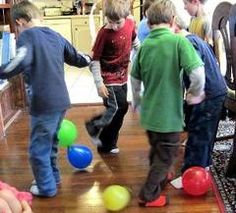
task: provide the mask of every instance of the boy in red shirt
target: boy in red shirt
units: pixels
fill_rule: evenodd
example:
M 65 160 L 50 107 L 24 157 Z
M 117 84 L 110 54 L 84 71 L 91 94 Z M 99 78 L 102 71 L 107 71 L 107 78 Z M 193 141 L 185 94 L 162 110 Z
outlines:
M 111 153 L 115 154 L 119 152 L 117 145 L 118 135 L 119 137 L 119 131 L 122 125 L 124 117 L 128 109 L 127 94 L 128 65 L 132 46 L 137 49 L 139 45 L 139 43 L 136 37 L 135 26 L 134 21 L 128 17 L 130 13 L 130 1 L 126 0 L 109 0 L 104 2 L 104 13 L 107 19 L 107 23 L 101 28 L 97 36 L 93 49 L 93 53 L 92 57 L 93 61 L 91 64 L 90 69 L 93 74 L 95 83 L 97 87 L 98 93 L 103 99 L 104 105 L 106 109 L 103 113 L 86 122 L 86 128 L 94 144 L 98 146 L 98 151 L 102 153 Z

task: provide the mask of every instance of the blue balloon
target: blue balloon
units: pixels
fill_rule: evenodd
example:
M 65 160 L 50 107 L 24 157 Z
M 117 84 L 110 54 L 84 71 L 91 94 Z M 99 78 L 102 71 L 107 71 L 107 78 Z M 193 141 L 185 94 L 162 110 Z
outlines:
M 92 161 L 93 157 L 92 151 L 86 146 L 84 145 L 80 145 L 76 144 L 69 147 L 68 146 L 67 152 L 67 156 L 69 161 L 72 166 L 78 169 L 83 169 L 89 166 Z

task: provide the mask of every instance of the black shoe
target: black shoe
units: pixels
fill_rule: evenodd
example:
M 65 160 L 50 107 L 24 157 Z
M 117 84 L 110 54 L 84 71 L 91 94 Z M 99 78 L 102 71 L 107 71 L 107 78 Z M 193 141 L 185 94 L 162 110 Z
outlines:
M 106 148 L 102 146 L 101 147 L 97 147 L 97 149 L 98 153 L 105 154 L 118 154 L 120 150 L 119 149 L 118 147 L 108 148 Z
M 91 125 L 93 124 L 89 121 L 85 123 L 85 126 L 88 133 L 91 139 L 91 142 L 96 146 L 102 146 L 102 143 L 98 136 L 99 136 L 100 130 L 93 125 Z

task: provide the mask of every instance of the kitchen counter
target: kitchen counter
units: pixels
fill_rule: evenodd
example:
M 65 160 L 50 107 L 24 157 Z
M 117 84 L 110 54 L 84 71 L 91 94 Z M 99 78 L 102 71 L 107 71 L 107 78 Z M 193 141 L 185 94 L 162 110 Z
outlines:
M 46 16 L 42 17 L 45 19 L 43 20 L 58 19 L 66 19 L 81 18 L 89 18 L 89 15 L 63 15 L 59 16 Z M 95 14 L 94 17 L 101 17 L 101 15 L 97 14 Z

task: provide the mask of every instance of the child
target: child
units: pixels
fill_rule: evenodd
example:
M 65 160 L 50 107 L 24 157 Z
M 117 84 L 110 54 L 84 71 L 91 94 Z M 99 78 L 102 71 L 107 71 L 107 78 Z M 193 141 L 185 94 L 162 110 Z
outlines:
M 130 0 L 106 0 L 104 6 L 104 15 L 106 16 L 108 23 L 101 28 L 98 34 L 93 50 L 93 61 L 90 67 L 91 71 L 93 74 L 98 93 L 103 98 L 103 102 L 106 109 L 103 113 L 86 122 L 86 128 L 94 144 L 97 145 L 98 152 L 103 153 L 110 153 L 115 154 L 119 152 L 119 148 L 117 147 L 117 143 L 119 132 L 123 122 L 124 117 L 128 109 L 127 94 L 127 88 L 128 68 L 130 53 L 132 46 L 137 49 L 139 44 L 136 38 L 135 25 L 132 19 L 128 18 L 130 11 Z
M 178 150 L 179 144 L 180 134 L 183 130 L 183 104 L 182 69 L 190 76 L 191 82 L 190 88 L 188 89 L 186 98 L 189 104 L 196 104 L 201 102 L 204 98 L 204 89 L 205 77 L 203 64 L 193 47 L 185 38 L 174 34 L 170 29 L 173 23 L 176 12 L 174 5 L 170 0 L 158 0 L 151 5 L 147 12 L 148 23 L 151 29 L 151 32 L 142 45 L 139 50 L 131 72 L 132 82 L 132 86 L 136 87 L 142 81 L 144 86 L 144 90 L 141 102 L 140 120 L 141 124 L 146 131 L 149 141 L 151 147 L 149 156 L 150 166 L 150 170 L 145 183 L 140 192 L 139 197 L 139 205 L 146 207 L 158 207 L 166 205 L 167 201 L 167 197 L 160 194 L 167 180 L 168 172 L 173 162 Z M 135 108 L 140 105 L 139 90 L 132 90 L 136 93 L 132 96 L 137 100 L 133 100 Z
M 32 213 L 32 211 L 30 205 L 32 201 L 32 195 L 28 192 L 21 192 L 19 191 L 15 188 L 1 181 L 0 182 L 0 212 L 3 213 Z
M 143 43 L 144 40 L 148 35 L 150 31 L 150 29 L 147 23 L 146 11 L 155 0 L 145 0 L 142 6 L 143 10 L 143 18 L 140 22 L 138 26 L 137 35 L 140 42 Z
M 32 184 L 30 191 L 33 195 L 49 197 L 56 195 L 57 191 L 57 184 L 60 183 L 60 175 L 57 163 L 58 142 L 57 135 L 58 129 L 67 109 L 70 105 L 69 95 L 67 89 L 64 77 L 64 62 L 74 66 L 81 67 L 87 66 L 90 62 L 90 57 L 78 53 L 70 43 L 60 35 L 54 31 L 46 27 L 41 26 L 41 13 L 37 7 L 26 0 L 12 6 L 12 19 L 15 23 L 15 26 L 19 33 L 19 37 L 17 43 L 17 55 L 11 62 L 0 67 L 0 78 L 5 79 L 17 74 L 23 72 L 25 81 L 27 85 L 27 93 L 29 97 L 30 112 L 31 118 L 31 130 L 29 150 L 29 157 L 36 183 Z
M 186 114 L 187 120 L 186 124 L 188 132 L 188 137 L 186 145 L 183 168 L 182 167 L 182 172 L 193 166 L 209 167 L 212 163 L 211 158 L 212 151 L 217 131 L 218 124 L 220 119 L 223 108 L 224 101 L 227 93 L 227 89 L 225 81 L 221 73 L 218 65 L 217 60 L 212 50 L 209 45 L 196 35 L 188 33 L 185 29 L 185 24 L 183 20 L 179 17 L 177 17 L 175 22 L 174 27 L 175 32 L 183 34 L 192 44 L 197 51 L 199 55 L 204 63 L 205 72 L 206 76 L 205 91 L 206 97 L 204 101 L 198 104 L 189 106 L 191 105 L 185 104 L 185 111 L 190 114 Z M 186 76 L 184 76 L 184 83 L 187 90 L 189 86 L 189 78 Z
M 208 1 L 206 0 L 184 0 L 184 7 L 192 18 L 191 19 L 190 24 L 188 29 L 189 31 L 190 32 L 197 35 L 201 38 L 206 41 L 210 44 L 212 44 L 211 33 L 211 25 L 208 19 L 208 17 L 204 9 L 204 4 Z

